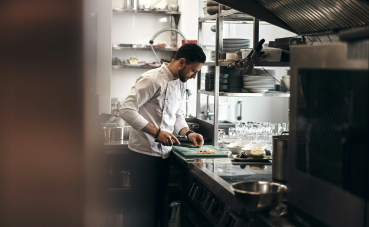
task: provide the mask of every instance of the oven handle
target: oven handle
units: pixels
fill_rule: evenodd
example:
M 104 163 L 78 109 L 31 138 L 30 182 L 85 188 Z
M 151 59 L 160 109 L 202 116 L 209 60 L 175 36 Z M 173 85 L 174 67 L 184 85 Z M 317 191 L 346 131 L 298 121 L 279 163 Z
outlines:
M 216 217 L 220 212 L 222 207 L 220 203 L 214 199 L 213 199 L 210 205 L 208 211 L 207 209 L 207 213 L 213 217 Z M 211 214 L 212 212 L 213 207 L 217 204 L 219 204 L 219 206 L 215 214 L 213 215 Z
M 194 188 L 196 185 L 197 184 L 193 183 L 188 195 L 190 198 L 192 193 L 192 192 Z

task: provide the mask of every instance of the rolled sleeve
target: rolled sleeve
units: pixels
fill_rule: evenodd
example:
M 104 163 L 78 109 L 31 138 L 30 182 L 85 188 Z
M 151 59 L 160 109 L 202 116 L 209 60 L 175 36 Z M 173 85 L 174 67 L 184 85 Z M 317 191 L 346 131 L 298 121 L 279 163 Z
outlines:
M 130 126 L 136 130 L 141 130 L 150 122 L 138 113 L 139 108 L 143 105 L 154 95 L 155 91 L 155 84 L 151 78 L 144 78 L 137 81 L 135 85 L 132 88 L 126 99 L 124 101 L 120 110 L 120 115 Z
M 183 108 L 184 98 L 183 100 L 182 98 L 181 103 L 176 113 L 176 121 L 174 126 L 175 132 L 179 133 L 184 127 L 188 127 L 188 125 L 186 121 L 185 121 Z

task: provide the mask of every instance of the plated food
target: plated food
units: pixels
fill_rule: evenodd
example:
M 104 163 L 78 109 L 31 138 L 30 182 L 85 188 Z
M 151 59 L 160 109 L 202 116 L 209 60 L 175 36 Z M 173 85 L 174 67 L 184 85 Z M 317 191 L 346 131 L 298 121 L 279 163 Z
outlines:
M 245 150 L 235 157 L 234 158 L 233 160 L 239 162 L 267 162 L 272 159 L 270 155 L 271 155 L 271 152 L 268 150 L 261 149 L 257 148 L 250 150 Z
M 264 158 L 266 153 L 265 154 L 265 150 L 259 149 L 254 149 L 250 151 L 251 158 L 252 157 L 255 159 L 262 159 Z
M 245 147 L 252 143 L 249 141 L 238 141 L 234 143 L 230 143 L 227 147 L 232 153 L 233 154 L 240 154 L 242 151 L 244 147 Z

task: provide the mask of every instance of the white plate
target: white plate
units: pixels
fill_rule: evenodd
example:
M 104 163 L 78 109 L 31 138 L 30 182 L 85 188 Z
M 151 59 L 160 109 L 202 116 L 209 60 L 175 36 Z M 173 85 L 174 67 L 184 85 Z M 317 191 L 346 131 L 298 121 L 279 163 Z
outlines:
M 244 85 L 248 85 L 247 84 L 251 85 L 260 83 L 261 84 L 274 84 L 274 81 L 272 80 L 243 80 Z
M 239 48 L 223 48 L 223 53 L 233 53 L 239 50 Z
M 250 87 L 250 91 L 254 93 L 264 93 L 268 91 L 268 89 L 251 89 Z
M 247 79 L 243 78 L 243 82 L 248 83 L 252 83 L 256 82 L 261 83 L 271 83 L 273 82 L 273 78 L 271 79 L 257 79 L 259 78 L 251 79 Z
M 121 65 L 128 66 L 136 66 L 137 67 L 145 65 L 146 64 L 123 64 Z
M 159 67 L 161 65 L 159 64 L 147 64 L 153 67 Z
M 243 88 L 251 90 L 252 89 L 258 89 L 263 90 L 267 89 L 265 90 L 272 89 L 274 88 L 274 84 L 273 86 L 268 86 L 264 85 L 266 86 L 243 86 Z

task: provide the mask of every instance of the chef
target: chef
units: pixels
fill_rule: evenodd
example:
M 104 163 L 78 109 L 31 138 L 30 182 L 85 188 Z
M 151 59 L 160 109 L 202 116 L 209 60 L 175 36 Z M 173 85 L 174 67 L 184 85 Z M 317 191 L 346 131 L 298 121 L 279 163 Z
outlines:
M 120 115 L 132 128 L 129 141 L 130 156 L 132 157 L 131 167 L 132 187 L 132 203 L 131 207 L 132 217 L 132 227 L 157 227 L 159 219 L 161 215 L 166 187 L 168 183 L 169 171 L 169 157 L 173 144 L 180 144 L 178 140 L 172 133 L 174 131 L 180 135 L 184 136 L 196 146 L 200 146 L 204 143 L 202 135 L 189 130 L 188 126 L 183 115 L 183 104 L 185 97 L 185 82 L 190 79 L 195 79 L 202 66 L 206 59 L 206 57 L 201 47 L 195 44 L 186 44 L 179 48 L 174 58 L 170 64 L 165 63 L 159 68 L 151 70 L 141 75 L 136 81 L 124 102 L 120 111 Z

